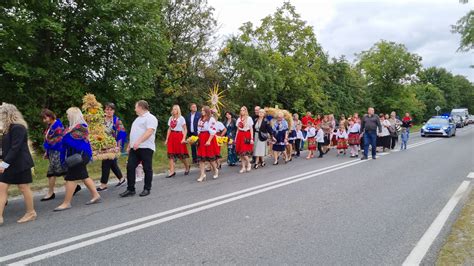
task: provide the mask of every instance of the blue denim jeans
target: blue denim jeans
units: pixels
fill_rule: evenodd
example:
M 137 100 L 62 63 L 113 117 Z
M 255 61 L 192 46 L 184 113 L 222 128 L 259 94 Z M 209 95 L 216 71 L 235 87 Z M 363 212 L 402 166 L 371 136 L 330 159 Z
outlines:
M 376 156 L 376 145 L 377 135 L 376 131 L 367 131 L 365 132 L 364 133 L 364 156 L 367 157 L 368 157 L 368 153 L 369 145 L 371 145 L 372 151 L 372 157 L 375 158 Z

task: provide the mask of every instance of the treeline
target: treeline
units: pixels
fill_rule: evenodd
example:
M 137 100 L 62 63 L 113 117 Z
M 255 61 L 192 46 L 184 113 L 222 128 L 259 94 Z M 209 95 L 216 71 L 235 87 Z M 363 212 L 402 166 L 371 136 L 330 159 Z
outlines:
M 378 112 L 411 112 L 417 120 L 423 120 L 433 114 L 435 106 L 439 105 L 445 113 L 452 108 L 463 106 L 474 110 L 474 85 L 464 77 L 453 74 L 442 68 L 422 68 L 421 57 L 408 51 L 404 45 L 382 40 L 358 54 L 356 62 L 352 63 L 343 58 L 331 58 L 318 42 L 313 29 L 300 16 L 291 4 L 285 3 L 272 14 L 262 19 L 260 25 L 243 24 L 238 33 L 224 40 L 215 35 L 218 27 L 213 8 L 204 1 L 96 0 L 66 1 L 2 1 L 0 15 L 0 101 L 13 103 L 19 107 L 30 124 L 34 140 L 41 142 L 43 127 L 39 115 L 41 108 L 47 107 L 62 115 L 69 106 L 81 106 L 84 93 L 94 93 L 101 102 L 113 101 L 117 106 L 128 127 L 134 118 L 133 103 L 140 98 L 151 102 L 152 111 L 160 117 L 160 130 L 164 130 L 172 104 L 180 104 L 185 110 L 190 102 L 206 103 L 208 90 L 216 83 L 224 90 L 226 110 L 236 111 L 240 105 L 280 106 L 293 112 L 333 113 L 338 114 L 365 111 L 367 106 L 375 106 Z

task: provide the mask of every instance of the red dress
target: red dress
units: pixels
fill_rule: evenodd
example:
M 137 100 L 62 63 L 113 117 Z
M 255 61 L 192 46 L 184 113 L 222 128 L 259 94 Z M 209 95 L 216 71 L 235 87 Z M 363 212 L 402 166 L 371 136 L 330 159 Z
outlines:
M 254 145 L 251 143 L 252 137 L 250 129 L 252 128 L 253 124 L 253 120 L 249 117 L 247 117 L 246 121 L 242 121 L 241 117 L 237 120 L 237 124 L 236 147 L 236 152 L 238 156 L 252 156 L 253 154 L 253 149 Z
M 211 118 L 207 121 L 203 121 L 201 118 L 198 123 L 198 133 L 199 131 L 198 140 L 198 151 L 197 149 L 198 160 L 203 162 L 208 161 L 210 162 L 215 161 L 220 158 L 220 147 L 218 146 L 215 134 L 216 134 L 216 122 L 214 118 Z M 214 136 L 211 141 L 209 146 L 205 145 L 211 136 L 211 134 Z
M 182 116 L 176 119 L 172 117 L 169 119 L 168 124 L 171 130 L 170 134 L 168 138 L 167 149 L 167 154 L 169 159 L 184 159 L 189 158 L 189 155 L 187 147 L 185 143 L 181 143 L 184 137 L 182 132 L 183 126 L 186 126 L 184 118 Z

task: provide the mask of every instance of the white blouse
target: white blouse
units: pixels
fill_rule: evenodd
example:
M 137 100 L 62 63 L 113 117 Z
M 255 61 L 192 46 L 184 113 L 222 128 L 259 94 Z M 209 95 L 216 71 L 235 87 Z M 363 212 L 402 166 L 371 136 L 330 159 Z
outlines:
M 380 134 L 381 137 L 388 136 L 390 135 L 390 133 L 388 129 L 389 126 L 391 126 L 390 122 L 387 120 L 383 120 L 385 121 L 381 121 L 382 128 L 382 132 Z
M 306 128 L 307 134 L 306 138 L 310 138 L 315 137 L 317 132 L 315 128 L 313 127 L 308 127 L 310 128 Z
M 338 129 L 336 133 L 336 138 L 340 138 L 347 139 L 348 137 L 348 135 L 346 131 L 341 131 Z
M 177 119 L 173 118 L 175 117 L 170 117 L 168 121 L 168 125 L 172 131 L 177 131 L 182 132 L 186 125 L 186 122 L 183 116 L 181 116 Z
M 199 133 L 204 132 L 209 132 L 209 134 L 214 135 L 216 134 L 216 121 L 212 116 L 210 119 L 204 122 L 202 119 L 199 120 L 198 125 L 198 131 Z
M 325 135 L 323 130 L 321 129 L 320 128 L 317 132 L 316 139 L 318 143 L 324 143 L 324 135 Z
M 240 116 L 237 120 L 237 126 L 238 130 L 245 131 L 249 131 L 252 127 L 254 123 L 251 117 L 247 117 L 247 121 L 241 121 L 241 120 Z
M 227 129 L 226 128 L 222 122 L 218 121 L 216 123 L 216 130 L 217 132 L 221 132 L 225 130 L 223 129 Z
M 349 128 L 349 133 L 359 133 L 360 131 L 360 125 L 358 123 L 354 123 L 352 127 L 351 125 Z

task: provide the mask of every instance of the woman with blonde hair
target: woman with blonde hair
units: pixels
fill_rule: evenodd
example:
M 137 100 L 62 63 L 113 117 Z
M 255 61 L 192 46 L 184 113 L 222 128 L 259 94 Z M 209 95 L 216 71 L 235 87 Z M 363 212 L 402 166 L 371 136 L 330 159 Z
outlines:
M 10 185 L 17 185 L 23 195 L 25 203 L 26 211 L 25 215 L 16 222 L 23 223 L 35 220 L 37 216 L 34 207 L 32 191 L 29 184 L 32 183 L 32 173 L 31 168 L 35 166 L 28 146 L 27 124 L 22 115 L 14 105 L 5 103 L 0 107 L 0 123 L 3 127 L 2 150 L 2 154 L 1 158 L 3 161 L 0 165 L 0 225 L 3 225 L 3 213 L 5 205 L 7 201 L 8 193 L 8 189 Z
M 248 113 L 248 109 L 244 106 L 240 110 L 240 116 L 237 121 L 236 149 L 236 154 L 240 157 L 242 165 L 240 172 L 241 173 L 249 172 L 251 169 L 250 157 L 253 153 L 254 140 L 253 127 L 254 122 Z
M 187 131 L 186 122 L 184 118 L 181 114 L 181 110 L 179 105 L 174 105 L 171 112 L 171 116 L 168 121 L 168 129 L 165 144 L 167 147 L 167 153 L 169 161 L 169 175 L 166 177 L 169 178 L 176 176 L 175 167 L 175 160 L 181 160 L 185 167 L 185 175 L 189 175 L 190 167 L 187 158 L 189 158 L 188 150 L 186 145 L 186 141 Z
M 66 188 L 65 197 L 63 202 L 61 205 L 54 209 L 54 211 L 63 211 L 71 208 L 71 202 L 77 184 L 75 183 L 81 179 L 92 195 L 92 199 L 85 204 L 88 205 L 95 204 L 101 202 L 101 198 L 97 191 L 93 181 L 89 176 L 87 169 L 87 164 L 92 160 L 92 151 L 89 139 L 89 133 L 87 124 L 80 109 L 76 107 L 70 107 L 67 111 L 69 126 L 66 130 L 62 140 L 64 151 L 61 157 L 65 162 L 68 168 L 65 178 L 66 182 L 65 186 Z

